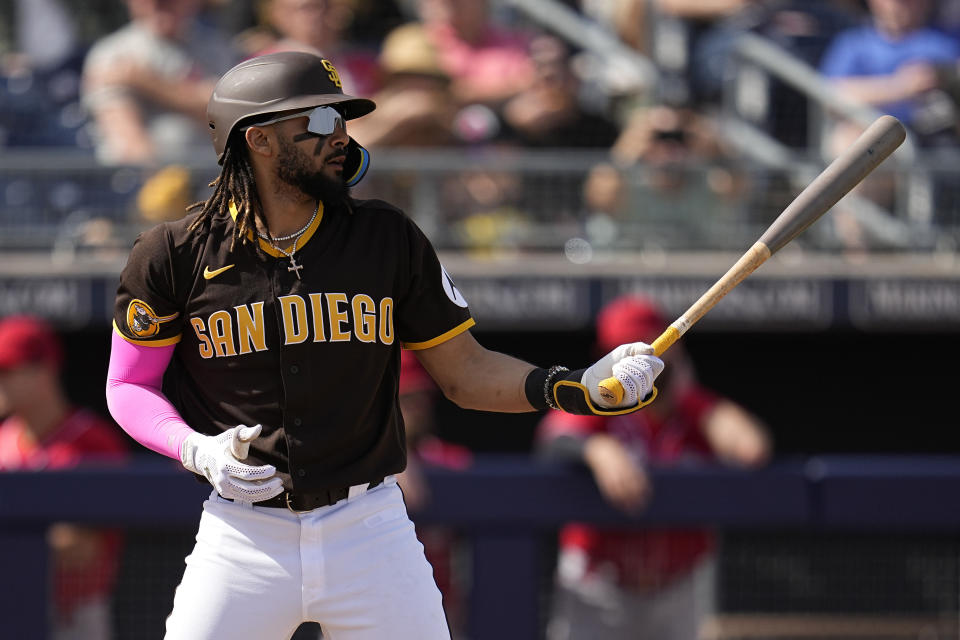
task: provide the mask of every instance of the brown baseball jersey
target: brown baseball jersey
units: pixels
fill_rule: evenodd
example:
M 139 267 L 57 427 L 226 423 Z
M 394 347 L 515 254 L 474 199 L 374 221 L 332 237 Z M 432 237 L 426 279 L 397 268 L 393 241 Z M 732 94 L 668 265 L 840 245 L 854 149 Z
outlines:
M 142 345 L 176 345 L 163 389 L 191 428 L 212 436 L 239 424 L 263 426 L 262 435 L 251 446 L 248 464 L 274 464 L 288 489 L 311 491 L 359 484 L 401 471 L 405 466 L 405 436 L 397 398 L 400 348 L 424 349 L 451 339 L 474 325 L 466 302 L 442 266 L 429 240 L 403 212 L 382 201 L 352 201 L 352 209 L 318 210 L 318 216 L 297 241 L 295 254 L 301 280 L 291 268 L 291 260 L 264 240 L 231 248 L 236 211 L 213 218 L 208 229 L 188 230 L 196 214 L 152 228 L 137 239 L 121 276 L 115 308 L 114 327 L 126 340 Z

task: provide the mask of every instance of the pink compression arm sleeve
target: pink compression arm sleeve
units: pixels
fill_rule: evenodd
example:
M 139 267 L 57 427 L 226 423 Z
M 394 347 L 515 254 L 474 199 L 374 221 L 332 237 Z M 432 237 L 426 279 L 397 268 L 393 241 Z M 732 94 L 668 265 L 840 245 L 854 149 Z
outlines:
M 175 346 L 150 347 L 130 343 L 114 331 L 107 380 L 106 395 L 108 407 L 112 416 L 127 433 L 137 441 L 150 449 L 180 461 L 180 450 L 183 440 L 194 431 L 186 424 L 177 411 L 161 391 L 163 375 L 172 357 Z

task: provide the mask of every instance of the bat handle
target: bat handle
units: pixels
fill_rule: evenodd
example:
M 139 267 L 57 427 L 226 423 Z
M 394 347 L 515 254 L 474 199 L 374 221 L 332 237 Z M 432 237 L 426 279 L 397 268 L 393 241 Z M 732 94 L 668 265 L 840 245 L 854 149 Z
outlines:
M 619 380 L 615 377 L 609 377 L 598 383 L 598 391 L 601 397 L 610 402 L 615 406 L 622 402 L 624 395 L 624 390 Z M 675 326 L 671 325 L 650 345 L 654 348 L 654 355 L 659 356 L 663 354 L 682 334 Z
M 671 346 L 679 339 L 682 334 L 680 330 L 673 325 L 671 325 L 657 338 L 654 341 L 651 346 L 653 347 L 655 356 L 659 357 Z

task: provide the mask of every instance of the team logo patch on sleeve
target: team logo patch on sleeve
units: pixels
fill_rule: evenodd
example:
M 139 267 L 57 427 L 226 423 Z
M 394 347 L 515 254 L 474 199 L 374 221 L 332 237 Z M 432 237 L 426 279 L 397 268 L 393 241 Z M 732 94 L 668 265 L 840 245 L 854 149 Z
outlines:
M 468 304 L 465 298 L 461 292 L 457 287 L 443 266 L 441 265 L 442 274 L 441 276 L 443 289 L 447 296 L 453 303 L 462 308 L 466 308 Z
M 147 338 L 155 336 L 159 333 L 161 323 L 168 322 L 176 318 L 180 314 L 176 313 L 171 315 L 160 317 L 156 313 L 146 302 L 138 299 L 134 299 L 129 303 L 126 315 L 127 326 L 134 335 L 141 338 Z

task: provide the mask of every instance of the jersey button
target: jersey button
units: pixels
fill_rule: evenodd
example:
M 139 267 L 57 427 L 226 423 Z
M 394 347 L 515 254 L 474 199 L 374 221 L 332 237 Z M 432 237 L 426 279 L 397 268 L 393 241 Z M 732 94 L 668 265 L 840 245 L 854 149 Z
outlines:
M 294 418 L 293 421 L 293 425 L 296 426 L 301 426 L 302 424 L 302 420 L 299 418 Z
M 303 477 L 306 475 L 306 471 L 304 469 L 300 469 L 297 473 L 298 473 L 298 476 Z
M 290 368 L 290 372 L 293 374 L 297 374 L 299 371 L 299 367 L 296 365 L 292 365 Z

